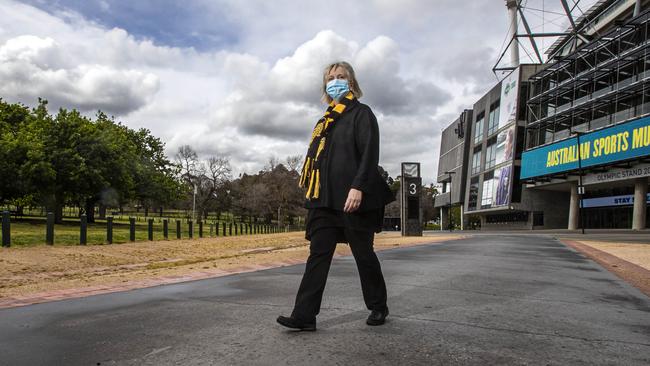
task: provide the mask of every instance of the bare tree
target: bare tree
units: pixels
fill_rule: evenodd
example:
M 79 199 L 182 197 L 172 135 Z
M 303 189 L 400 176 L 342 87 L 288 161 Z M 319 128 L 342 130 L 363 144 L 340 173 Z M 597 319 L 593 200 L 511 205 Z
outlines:
M 292 156 L 288 156 L 286 159 L 286 165 L 288 170 L 291 171 L 297 171 L 301 168 L 303 160 L 303 157 L 300 155 L 294 155 Z
M 194 185 L 198 175 L 199 162 L 197 153 L 188 145 L 182 145 L 175 156 L 176 163 L 180 169 L 180 176 L 184 183 L 191 185 Z

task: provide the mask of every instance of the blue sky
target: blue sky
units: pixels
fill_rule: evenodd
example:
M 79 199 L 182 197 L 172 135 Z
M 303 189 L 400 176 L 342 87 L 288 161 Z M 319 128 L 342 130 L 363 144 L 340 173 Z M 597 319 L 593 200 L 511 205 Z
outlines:
M 238 43 L 238 36 L 241 32 L 241 26 L 229 17 L 228 7 L 203 6 L 204 2 L 166 0 L 142 1 L 104 0 L 100 1 L 68 0 L 28 0 L 24 2 L 54 14 L 71 10 L 80 14 L 85 18 L 108 28 L 122 28 L 137 38 L 144 38 L 153 40 L 156 44 L 177 47 L 193 47 L 198 50 L 205 51 L 228 48 Z

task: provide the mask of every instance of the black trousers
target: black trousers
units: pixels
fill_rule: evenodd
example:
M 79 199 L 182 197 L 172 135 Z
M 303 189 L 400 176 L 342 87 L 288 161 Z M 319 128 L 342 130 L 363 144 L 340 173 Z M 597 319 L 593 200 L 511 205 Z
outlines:
M 322 298 L 325 287 L 330 266 L 338 239 L 342 233 L 349 244 L 357 265 L 360 277 L 364 301 L 368 309 L 382 311 L 386 309 L 387 293 L 384 279 L 379 261 L 373 249 L 374 232 L 353 230 L 340 227 L 327 227 L 316 230 L 311 236 L 310 253 L 302 280 L 297 294 L 292 317 L 308 322 L 313 321 L 320 310 Z

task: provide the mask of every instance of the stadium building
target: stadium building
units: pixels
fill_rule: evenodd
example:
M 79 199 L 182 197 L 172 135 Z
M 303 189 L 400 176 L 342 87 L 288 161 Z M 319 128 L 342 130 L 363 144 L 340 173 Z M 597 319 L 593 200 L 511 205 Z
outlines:
M 465 188 L 461 196 L 451 201 L 463 207 L 464 221 L 478 220 L 482 229 L 591 228 L 622 228 L 643 229 L 650 224 L 648 208 L 648 179 L 650 168 L 650 93 L 647 87 L 650 71 L 648 57 L 648 24 L 650 17 L 645 1 L 625 0 L 597 1 L 579 18 L 571 21 L 572 25 L 546 52 L 549 58 L 547 63 L 517 65 L 512 72 L 473 105 L 464 166 Z M 443 174 L 449 167 L 442 162 L 450 150 L 443 132 L 438 179 L 446 192 L 450 177 Z M 436 207 L 449 208 L 436 199 Z M 453 174 L 451 180 L 464 174 Z

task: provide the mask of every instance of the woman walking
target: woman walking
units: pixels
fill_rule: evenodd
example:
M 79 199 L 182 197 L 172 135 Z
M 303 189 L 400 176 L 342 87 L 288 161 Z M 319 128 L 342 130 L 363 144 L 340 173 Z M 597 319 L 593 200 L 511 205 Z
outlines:
M 310 240 L 310 253 L 296 299 L 291 317 L 279 316 L 277 321 L 284 326 L 295 329 L 316 330 L 316 316 L 319 312 L 331 262 L 337 243 L 349 243 L 359 271 L 364 302 L 371 312 L 366 321 L 367 325 L 382 325 L 388 313 L 386 287 L 378 258 L 373 249 L 374 232 L 381 232 L 385 205 L 395 199 L 387 184 L 378 171 L 379 145 L 379 131 L 376 118 L 368 106 L 357 101 L 363 95 L 351 66 L 346 62 L 338 62 L 325 67 L 322 86 L 323 100 L 330 104 L 324 115 L 317 123 L 313 131 L 301 175 L 300 186 L 306 188 L 305 206 L 308 210 L 306 225 L 306 239 Z

